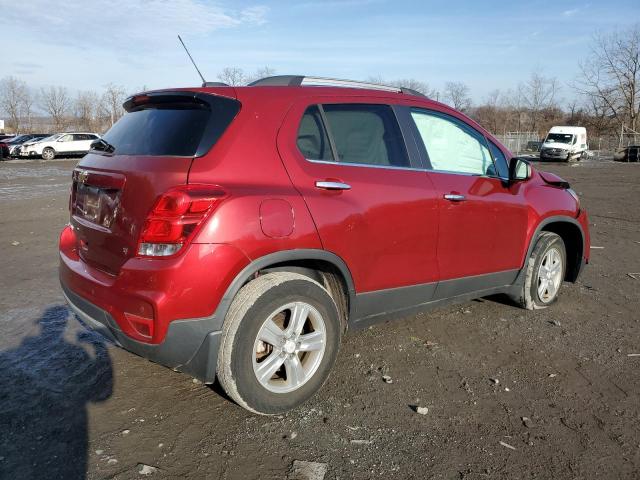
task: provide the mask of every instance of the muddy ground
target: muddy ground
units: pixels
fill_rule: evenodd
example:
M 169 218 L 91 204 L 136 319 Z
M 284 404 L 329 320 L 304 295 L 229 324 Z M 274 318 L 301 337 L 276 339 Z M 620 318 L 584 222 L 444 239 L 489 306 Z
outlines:
M 640 272 L 640 164 L 619 164 L 592 161 L 575 166 L 548 164 L 536 166 L 558 173 L 572 183 L 590 214 L 593 246 L 591 263 L 578 283 L 564 285 L 559 303 L 545 311 L 527 312 L 491 298 L 446 308 L 346 335 L 334 373 L 320 393 L 302 408 L 281 417 L 254 416 L 227 400 L 217 388 L 194 383 L 192 379 L 104 343 L 99 337 L 86 331 L 64 306 L 57 279 L 57 234 L 66 222 L 69 174 L 76 160 L 0 162 L 0 478 L 141 478 L 141 464 L 152 466 L 152 478 L 288 478 L 294 460 L 326 463 L 326 479 L 409 478 L 524 478 L 640 478 L 640 356 L 628 356 L 640 352 L 640 280 L 626 274 Z M 412 405 L 429 407 L 426 416 L 413 412 Z M 381 376 L 389 375 L 394 382 L 385 384 Z

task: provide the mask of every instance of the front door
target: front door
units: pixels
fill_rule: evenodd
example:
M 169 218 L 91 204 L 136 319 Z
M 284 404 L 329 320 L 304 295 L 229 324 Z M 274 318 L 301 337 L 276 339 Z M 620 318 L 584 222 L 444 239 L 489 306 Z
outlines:
M 438 243 L 438 263 L 442 281 L 520 269 L 522 247 L 525 241 L 527 224 L 527 209 L 519 186 L 510 186 L 500 175 L 505 169 L 496 165 L 491 151 L 498 151 L 497 147 L 490 150 L 488 141 L 482 134 L 461 120 L 443 112 L 413 108 L 411 112 L 429 168 L 429 176 L 437 190 L 440 204 L 440 223 Z M 475 290 L 496 286 L 479 281 L 477 285 L 469 283 L 469 288 Z M 497 283 L 504 281 L 509 275 L 496 276 Z
M 341 101 L 332 96 L 330 103 L 321 97 L 296 104 L 289 113 L 278 137 L 278 148 L 294 185 L 303 196 L 315 222 L 324 248 L 342 258 L 350 268 L 357 293 L 375 291 L 404 286 L 424 284 L 435 285 L 439 274 L 436 258 L 438 202 L 436 192 L 429 186 L 425 171 L 410 159 L 393 108 L 383 103 L 376 104 L 348 97 Z M 420 300 L 427 301 L 430 289 L 426 288 Z

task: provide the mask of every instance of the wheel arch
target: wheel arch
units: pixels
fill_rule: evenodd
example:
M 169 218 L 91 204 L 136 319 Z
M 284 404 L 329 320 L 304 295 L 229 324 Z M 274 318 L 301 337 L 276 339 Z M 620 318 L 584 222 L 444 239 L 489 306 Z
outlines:
M 231 303 L 238 292 L 249 281 L 262 273 L 284 271 L 299 273 L 309 277 L 324 285 L 334 299 L 340 311 L 344 327 L 346 328 L 351 311 L 354 304 L 355 290 L 351 273 L 345 262 L 338 256 L 328 251 L 316 249 L 295 249 L 275 252 L 255 259 L 250 263 L 236 276 L 227 289 L 214 315 L 221 328 Z
M 566 216 L 552 216 L 544 219 L 538 224 L 531 239 L 525 260 L 530 256 L 540 232 L 545 231 L 551 232 L 560 236 L 564 242 L 567 255 L 567 266 L 564 280 L 570 282 L 575 282 L 579 275 L 584 254 L 585 237 L 582 226 L 576 219 Z

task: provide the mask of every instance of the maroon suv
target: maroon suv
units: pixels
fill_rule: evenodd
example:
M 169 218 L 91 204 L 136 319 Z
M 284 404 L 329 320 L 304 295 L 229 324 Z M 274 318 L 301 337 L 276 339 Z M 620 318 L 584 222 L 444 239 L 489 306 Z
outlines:
M 80 162 L 73 172 L 70 221 L 60 237 L 60 278 L 67 300 L 78 316 L 128 350 L 210 383 L 217 377 L 229 396 L 250 411 L 267 414 L 285 411 L 301 404 L 318 390 L 329 375 L 345 330 L 394 317 L 402 317 L 435 306 L 503 292 L 526 309 L 544 308 L 556 300 L 562 281 L 574 282 L 590 256 L 587 215 L 567 183 L 553 174 L 535 171 L 526 161 L 516 158 L 488 132 L 461 113 L 407 89 L 299 76 L 279 76 L 260 80 L 247 87 L 220 86 L 147 92 L 130 97 L 124 105 L 127 112 Z

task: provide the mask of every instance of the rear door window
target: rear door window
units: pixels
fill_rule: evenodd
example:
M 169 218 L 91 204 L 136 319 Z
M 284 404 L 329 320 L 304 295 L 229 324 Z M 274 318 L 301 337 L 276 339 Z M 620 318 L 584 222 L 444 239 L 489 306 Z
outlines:
M 348 104 L 326 104 L 322 106 L 328 125 L 328 129 L 333 139 L 338 160 L 342 163 L 361 164 L 377 166 L 410 167 L 409 161 L 403 138 L 392 108 L 388 105 Z
M 298 132 L 297 143 L 299 150 L 307 159 L 332 161 L 334 160 L 329 140 L 322 119 L 319 109 L 317 105 L 313 105 L 306 110 L 301 121 Z

